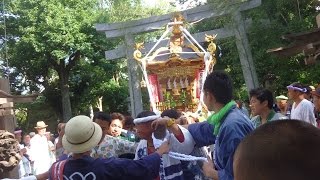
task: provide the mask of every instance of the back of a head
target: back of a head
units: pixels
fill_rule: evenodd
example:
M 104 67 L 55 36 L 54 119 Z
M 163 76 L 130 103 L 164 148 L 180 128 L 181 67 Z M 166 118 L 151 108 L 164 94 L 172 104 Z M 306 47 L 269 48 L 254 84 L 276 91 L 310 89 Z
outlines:
M 232 81 L 228 74 L 223 71 L 215 71 L 210 74 L 207 77 L 205 81 L 203 89 L 211 93 L 219 103 L 226 104 L 232 100 L 233 96 L 233 90 Z
M 250 93 L 250 99 L 251 97 L 255 97 L 261 102 L 259 103 L 263 103 L 265 101 L 269 102 L 268 103 L 268 108 L 271 109 L 272 109 L 274 102 L 273 98 L 273 94 L 270 90 L 263 88 L 259 87 L 261 88 L 257 88 L 250 90 L 249 95 Z
M 166 109 L 168 110 L 164 110 L 161 114 L 161 117 L 165 117 L 166 116 L 170 118 L 178 119 L 181 115 L 177 110 L 173 109 Z
M 320 156 L 318 155 L 320 151 L 320 130 L 310 124 L 303 121 L 293 120 L 279 120 L 277 121 L 273 121 L 259 127 L 249 135 L 243 139 L 238 147 L 234 156 L 234 164 L 233 164 L 235 180 L 302 180 L 306 179 L 311 180 L 320 180 L 320 175 L 318 171 L 317 172 L 320 161 Z
M 95 120 L 98 119 L 104 121 L 111 122 L 111 116 L 109 114 L 99 111 L 100 112 L 95 112 L 94 114 L 93 121 L 97 121 Z
M 124 125 L 124 129 L 126 129 L 133 128 L 134 124 L 133 120 L 135 120 L 130 116 L 125 116 Z

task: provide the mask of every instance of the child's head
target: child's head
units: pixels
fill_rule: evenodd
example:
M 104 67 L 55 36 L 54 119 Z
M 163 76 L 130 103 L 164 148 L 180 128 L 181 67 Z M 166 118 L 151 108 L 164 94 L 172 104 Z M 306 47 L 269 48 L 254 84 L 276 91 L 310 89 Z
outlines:
M 320 130 L 310 124 L 303 121 L 293 120 L 276 120 L 261 126 L 254 131 L 242 140 L 235 152 L 233 166 L 235 180 L 287 180 L 285 179 L 296 180 L 304 179 L 313 180 L 320 179 L 320 175 L 317 170 L 320 162 L 320 156 L 318 155 L 320 151 Z

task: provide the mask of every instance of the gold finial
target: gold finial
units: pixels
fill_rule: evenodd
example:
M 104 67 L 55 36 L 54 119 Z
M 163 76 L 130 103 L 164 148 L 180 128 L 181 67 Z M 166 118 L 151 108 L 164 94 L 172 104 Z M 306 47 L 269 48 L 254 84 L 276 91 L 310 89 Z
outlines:
M 209 51 L 212 56 L 215 52 L 216 50 L 216 43 L 215 45 L 214 41 L 217 35 L 216 34 L 214 35 L 209 35 L 205 34 L 205 41 L 208 42 L 209 42 L 208 49 L 207 47 L 208 53 Z
M 135 45 L 135 49 L 138 50 L 144 49 L 144 42 L 140 42 L 142 43 L 136 43 Z
M 173 18 L 172 21 L 179 21 L 184 22 L 185 20 L 183 16 L 180 12 L 176 12 L 173 14 Z
M 213 35 L 209 35 L 205 34 L 205 41 L 208 42 L 213 42 L 215 39 L 217 35 L 218 34 Z
M 180 35 L 181 33 L 180 27 L 184 25 L 184 22 L 185 20 L 183 16 L 180 12 L 175 12 L 173 15 L 172 22 L 177 23 L 173 25 L 173 28 L 172 33 L 175 35 Z M 177 22 L 182 22 L 182 24 L 180 23 Z
M 144 42 L 140 43 L 136 43 L 135 45 L 135 49 L 137 50 L 134 51 L 133 56 L 137 61 L 141 62 L 141 60 L 142 54 L 140 50 L 143 49 L 144 49 Z

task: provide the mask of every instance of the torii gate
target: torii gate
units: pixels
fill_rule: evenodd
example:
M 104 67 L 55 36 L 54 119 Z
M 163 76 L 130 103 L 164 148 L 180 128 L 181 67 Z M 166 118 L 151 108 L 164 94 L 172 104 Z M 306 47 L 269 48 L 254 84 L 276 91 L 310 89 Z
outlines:
M 251 0 L 244 2 L 231 5 L 228 9 L 221 11 L 214 9 L 210 4 L 193 8 L 191 9 L 180 12 L 184 17 L 187 22 L 192 22 L 207 18 L 215 18 L 229 14 L 231 14 L 236 24 L 233 28 L 227 27 L 204 32 L 196 33 L 192 35 L 199 43 L 204 42 L 204 38 L 205 34 L 218 34 L 217 39 L 220 39 L 235 36 L 236 40 L 236 44 L 246 85 L 249 90 L 258 87 L 258 80 L 255 68 L 253 62 L 252 55 L 248 41 L 245 22 L 240 12 L 257 7 L 261 5 L 261 0 Z M 133 58 L 134 44 L 134 34 L 138 34 L 158 30 L 169 22 L 173 14 L 169 14 L 158 16 L 154 16 L 147 18 L 127 22 L 104 24 L 96 24 L 96 30 L 104 32 L 107 38 L 125 37 L 125 44 L 119 45 L 116 49 L 105 52 L 106 59 L 113 60 L 126 57 L 128 65 L 129 85 L 131 108 L 131 113 L 133 117 L 143 110 L 140 83 L 140 79 L 137 78 L 138 65 Z M 154 42 L 144 44 L 145 49 L 141 52 L 143 53 L 148 52 L 153 46 L 156 43 Z M 164 45 L 168 43 L 168 39 L 161 41 L 160 45 Z

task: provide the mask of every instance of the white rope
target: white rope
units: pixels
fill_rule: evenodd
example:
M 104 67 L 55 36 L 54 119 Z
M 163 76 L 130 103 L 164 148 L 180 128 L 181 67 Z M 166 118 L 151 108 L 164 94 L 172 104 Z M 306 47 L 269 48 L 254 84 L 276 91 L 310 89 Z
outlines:
M 191 35 L 185 28 L 181 27 L 180 26 L 180 30 L 182 30 L 185 34 L 189 36 L 192 41 L 194 41 L 194 43 L 204 52 L 208 52 L 205 50 L 204 49 Z
M 134 124 L 137 124 L 151 121 L 157 119 L 161 117 L 160 115 L 154 115 L 150 116 L 139 118 L 134 119 Z
M 203 157 L 198 157 L 190 155 L 188 155 L 176 152 L 169 151 L 168 153 L 169 157 L 179 160 L 186 161 L 207 161 L 207 158 Z M 169 132 L 170 131 L 166 130 L 166 136 L 162 140 L 160 139 L 155 138 L 154 133 L 152 135 L 153 142 L 154 146 L 156 149 L 160 147 L 163 142 L 166 141 L 170 142 L 171 137 Z
M 145 59 L 149 58 L 148 57 L 158 45 L 165 37 L 168 33 L 172 31 L 172 27 L 171 27 L 167 29 L 156 43 L 147 54 L 144 58 Z
M 182 32 L 182 35 L 187 39 L 190 44 L 194 44 L 188 37 L 186 34 Z
M 212 58 L 209 53 L 209 52 L 206 51 L 192 36 L 185 28 L 181 27 L 180 26 L 180 30 L 184 33 L 183 34 L 191 44 L 192 42 L 188 39 L 190 38 L 205 54 L 204 58 L 205 68 L 204 72 L 202 76 L 202 80 L 201 85 L 202 89 L 200 91 L 200 100 L 198 105 L 197 112 L 202 109 L 202 104 L 204 95 L 203 88 L 204 83 L 206 78 L 209 71 L 209 68 L 210 62 Z
M 149 81 L 146 68 L 147 59 L 149 56 L 153 51 L 166 36 L 168 33 L 172 31 L 172 27 L 168 28 L 167 29 L 156 43 L 150 50 L 147 54 L 142 60 L 142 70 L 145 82 L 146 82 L 146 86 L 148 91 L 149 96 L 152 109 L 154 112 L 157 111 L 156 105 L 155 103 L 155 99 L 152 92 Z
M 206 161 L 206 162 L 208 161 L 207 158 L 203 157 L 199 157 L 188 155 L 183 154 L 175 152 L 171 152 L 171 151 L 168 153 L 169 157 L 179 160 L 186 161 Z

